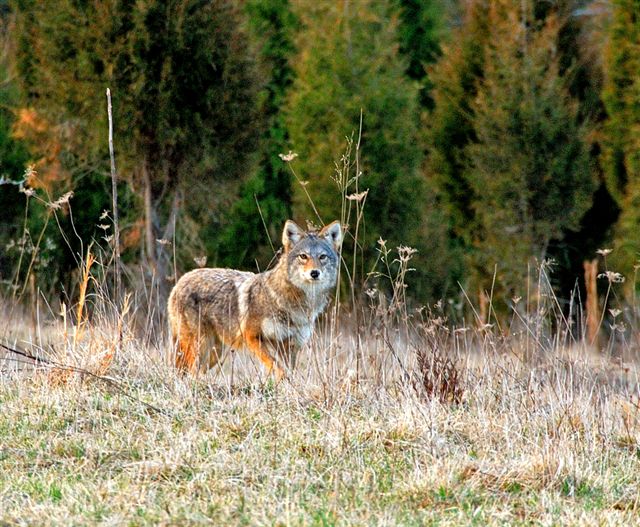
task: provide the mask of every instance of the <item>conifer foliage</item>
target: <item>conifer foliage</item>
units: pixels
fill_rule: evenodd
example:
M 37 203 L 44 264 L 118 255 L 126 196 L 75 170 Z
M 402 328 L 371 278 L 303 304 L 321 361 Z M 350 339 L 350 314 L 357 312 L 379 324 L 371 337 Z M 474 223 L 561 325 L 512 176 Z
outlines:
M 615 229 L 615 251 L 611 258 L 627 276 L 633 275 L 633 267 L 640 258 L 640 2 L 636 0 L 614 0 L 612 4 L 612 15 L 608 30 L 608 40 L 605 50 L 605 84 L 602 95 L 607 114 L 607 119 L 604 126 L 604 153 L 602 159 L 609 189 L 622 211 Z
M 557 43 L 559 23 L 552 14 L 540 21 L 534 19 L 532 8 L 513 7 L 513 3 L 495 1 L 489 13 L 490 38 L 485 53 L 484 73 L 473 106 L 475 140 L 465 149 L 469 164 L 465 175 L 473 190 L 476 227 L 473 237 L 474 251 L 470 254 L 473 265 L 484 272 L 486 281 L 490 280 L 494 265 L 498 265 L 498 282 L 512 295 L 521 288 L 530 258 L 545 260 L 551 240 L 561 239 L 567 229 L 577 229 L 581 218 L 590 206 L 594 185 L 590 168 L 585 126 L 578 121 L 576 104 L 569 96 L 565 81 L 558 73 Z
M 18 37 L 18 66 L 24 85 L 25 106 L 32 107 L 52 125 L 49 132 L 55 135 L 62 146 L 60 156 L 64 168 L 72 173 L 79 168 L 106 173 L 106 118 L 105 89 L 110 86 L 114 100 L 114 133 L 120 173 L 128 180 L 144 204 L 146 256 L 152 265 L 162 264 L 156 239 L 172 235 L 171 209 L 196 218 L 192 225 L 221 222 L 220 208 L 226 183 L 244 176 L 257 139 L 256 89 L 257 81 L 239 9 L 234 1 L 158 0 L 144 2 L 109 0 L 104 2 L 56 0 L 48 2 L 17 0 Z M 167 269 L 159 268 L 158 272 L 162 277 Z
M 400 45 L 400 53 L 407 58 L 407 66 L 406 73 L 408 77 L 417 81 L 420 86 L 419 101 L 421 106 L 428 108 L 433 108 L 433 100 L 430 93 L 433 88 L 433 84 L 428 75 L 428 66 L 434 63 L 440 55 L 440 42 L 446 32 L 444 23 L 446 10 L 444 6 L 447 3 L 440 0 L 397 0 L 400 18 L 398 32 L 398 37 Z
M 22 234 L 20 230 L 20 223 L 24 216 L 24 211 L 26 204 L 25 195 L 19 192 L 20 184 L 28 157 L 28 153 L 24 144 L 12 137 L 12 129 L 16 119 L 10 109 L 15 106 L 18 95 L 15 84 L 11 79 L 7 67 L 7 56 L 0 56 L 0 63 L 0 215 L 0 223 L 2 227 L 0 233 L 0 280 L 9 281 L 13 273 L 13 268 L 18 258 L 18 251 L 23 244 L 19 240 Z M 7 37 L 4 27 L 0 27 L 0 44 L 7 50 Z
M 294 185 L 294 209 L 300 217 L 327 222 L 341 215 L 341 190 L 334 179 L 335 164 L 345 147 L 345 137 L 354 137 L 354 146 L 357 142 L 361 110 L 363 115 L 360 168 L 363 174 L 347 193 L 368 190 L 365 208 L 365 235 L 361 234 L 369 264 L 375 259 L 374 244 L 379 236 L 394 243 L 415 243 L 421 226 L 420 201 L 414 198 L 423 192 L 418 170 L 422 155 L 418 137 L 418 86 L 405 77 L 406 65 L 400 56 L 397 42 L 398 15 L 390 1 L 366 0 L 355 2 L 318 2 L 311 0 L 297 0 L 295 7 L 302 26 L 297 39 L 298 53 L 293 63 L 296 76 L 286 109 L 292 147 L 299 157 L 293 164 L 306 186 Z M 307 193 L 313 197 L 320 219 L 308 202 Z
M 124 216 L 121 237 L 125 262 L 145 263 L 146 276 L 160 278 L 193 268 L 195 257 L 208 255 L 207 265 L 265 269 L 272 258 L 284 219 L 323 224 L 338 218 L 347 223 L 344 274 L 368 288 L 382 265 L 395 265 L 387 251 L 404 244 L 416 249 L 407 279 L 409 295 L 432 302 L 446 294 L 454 306 L 459 282 L 468 293 L 492 291 L 506 301 L 521 294 L 529 269 L 548 257 L 560 260 L 553 284 L 566 297 L 586 259 L 611 242 L 615 250 L 608 262 L 631 278 L 640 251 L 640 0 L 592 2 L 585 0 L 335 0 L 104 0 L 1 1 L 3 19 L 16 20 L 1 66 L 6 81 L 0 88 L 0 175 L 3 179 L 0 243 L 10 245 L 23 229 L 17 186 L 28 157 L 38 177 L 32 176 L 41 207 L 29 207 L 25 225 L 42 233 L 41 261 L 52 263 L 46 274 L 52 281 L 71 273 L 82 246 L 109 233 L 95 231 L 102 211 L 110 206 L 105 89 L 113 91 L 115 146 Z M 60 234 L 71 230 L 69 210 L 54 213 L 43 204 L 73 189 L 74 236 Z M 0 266 L 12 266 L 6 254 Z
M 277 247 L 282 225 L 291 215 L 291 174 L 283 161 L 279 156 L 288 149 L 288 132 L 284 122 L 283 107 L 286 95 L 293 79 L 293 73 L 289 62 L 294 52 L 295 19 L 288 0 L 250 0 L 246 4 L 250 33 L 256 43 L 259 66 L 264 83 L 258 96 L 260 116 L 266 121 L 259 148 L 259 160 L 257 170 L 242 187 L 239 198 L 232 207 L 228 224 L 220 237 L 218 253 L 218 263 L 230 266 L 240 265 L 249 269 L 255 269 L 256 262 L 264 268 L 274 256 L 273 249 Z
M 472 0 L 464 11 L 460 27 L 453 32 L 450 41 L 443 48 L 442 56 L 432 69 L 431 76 L 434 87 L 432 94 L 434 101 L 434 108 L 427 118 L 426 145 L 428 152 L 428 176 L 437 189 L 440 207 L 446 212 L 451 243 L 465 252 L 470 244 L 468 237 L 474 216 L 472 203 L 473 191 L 464 174 L 467 164 L 465 148 L 475 137 L 473 111 L 472 107 L 483 72 L 486 42 L 489 34 L 487 4 L 484 0 Z

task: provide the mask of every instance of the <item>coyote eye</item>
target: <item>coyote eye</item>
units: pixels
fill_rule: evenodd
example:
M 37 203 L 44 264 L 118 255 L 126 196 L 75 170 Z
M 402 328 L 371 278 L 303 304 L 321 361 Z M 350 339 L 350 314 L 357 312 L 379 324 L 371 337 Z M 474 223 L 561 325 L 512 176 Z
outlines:
M 327 255 L 326 254 L 322 254 L 319 256 L 319 260 L 321 261 L 325 261 L 327 259 Z
M 307 254 L 301 253 L 299 255 L 298 253 L 298 258 L 302 261 L 306 261 L 308 258 Z

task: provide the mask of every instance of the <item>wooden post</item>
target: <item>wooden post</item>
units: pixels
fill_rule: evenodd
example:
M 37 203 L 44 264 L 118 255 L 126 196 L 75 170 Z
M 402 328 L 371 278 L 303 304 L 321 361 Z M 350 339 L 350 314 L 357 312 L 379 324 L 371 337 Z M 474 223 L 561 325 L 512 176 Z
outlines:
M 482 287 L 480 286 L 478 295 L 479 301 L 479 322 L 481 328 L 488 323 L 490 314 L 489 311 L 489 300 L 488 296 Z
M 154 229 L 153 225 L 154 219 L 154 214 L 151 190 L 151 182 L 146 163 L 146 157 L 145 157 L 141 166 L 144 189 L 145 230 L 146 251 L 147 261 L 152 273 L 156 274 L 157 270 L 156 249 L 156 239 L 154 235 Z
M 599 329 L 600 317 L 597 290 L 598 258 L 589 261 L 585 260 L 583 264 L 584 268 L 584 272 L 586 295 L 586 334 L 589 344 L 594 344 L 597 338 Z

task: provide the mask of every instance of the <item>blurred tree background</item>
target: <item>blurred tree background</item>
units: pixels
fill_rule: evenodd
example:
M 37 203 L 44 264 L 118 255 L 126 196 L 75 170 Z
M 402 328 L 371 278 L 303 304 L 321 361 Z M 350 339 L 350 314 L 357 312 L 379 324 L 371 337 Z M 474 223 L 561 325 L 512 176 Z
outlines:
M 582 261 L 593 259 L 597 248 L 612 247 L 609 263 L 628 277 L 628 292 L 634 290 L 640 240 L 640 0 L 446 0 L 341 0 L 329 3 L 309 0 L 109 0 L 101 3 L 87 0 L 0 1 L 2 52 L 0 59 L 0 281 L 15 291 L 30 280 L 49 293 L 71 287 L 77 263 L 92 241 L 108 248 L 113 239 L 107 136 L 106 87 L 112 90 L 121 215 L 120 234 L 125 269 L 141 268 L 166 294 L 171 277 L 195 266 L 206 255 L 208 265 L 266 269 L 279 245 L 280 229 L 286 217 L 321 224 L 339 218 L 349 224 L 345 245 L 346 271 L 362 284 L 378 261 L 380 237 L 391 247 L 408 245 L 417 249 L 408 278 L 408 294 L 420 303 L 460 297 L 461 287 L 480 298 L 492 289 L 497 310 L 504 310 L 522 290 L 532 268 L 549 258 L 556 262 L 553 284 L 560 299 L 567 299 L 582 276 Z

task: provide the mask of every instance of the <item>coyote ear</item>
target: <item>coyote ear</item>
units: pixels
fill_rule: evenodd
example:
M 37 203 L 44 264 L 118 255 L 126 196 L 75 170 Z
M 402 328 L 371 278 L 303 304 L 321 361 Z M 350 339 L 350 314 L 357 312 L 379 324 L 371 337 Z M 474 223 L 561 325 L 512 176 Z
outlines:
M 326 239 L 332 243 L 336 251 L 338 251 L 342 243 L 343 234 L 342 229 L 340 222 L 336 220 L 322 229 L 319 234 Z
M 290 220 L 287 220 L 284 227 L 282 235 L 282 244 L 285 250 L 289 250 L 291 246 L 297 243 L 305 235 L 305 231 L 301 228 L 294 222 Z

